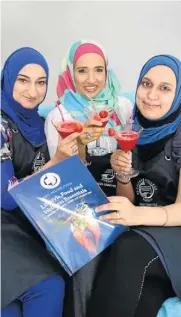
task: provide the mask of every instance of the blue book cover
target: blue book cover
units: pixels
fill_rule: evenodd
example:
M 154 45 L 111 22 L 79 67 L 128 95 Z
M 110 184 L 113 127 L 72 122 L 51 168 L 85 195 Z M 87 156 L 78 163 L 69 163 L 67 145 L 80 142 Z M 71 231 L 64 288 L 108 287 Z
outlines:
M 94 208 L 109 201 L 91 174 L 81 161 L 77 155 L 75 155 L 45 170 L 34 175 L 13 187 L 9 191 L 23 212 L 44 240 L 48 249 L 62 265 L 67 272 L 71 275 L 94 258 L 114 241 L 118 235 L 127 230 L 127 226 L 115 225 L 99 220 Z

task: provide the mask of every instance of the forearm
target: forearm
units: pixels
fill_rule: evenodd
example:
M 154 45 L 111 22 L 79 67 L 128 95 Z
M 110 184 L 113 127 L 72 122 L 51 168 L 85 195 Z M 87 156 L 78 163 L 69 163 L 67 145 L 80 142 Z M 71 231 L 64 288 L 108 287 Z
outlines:
M 140 225 L 149 226 L 164 226 L 162 225 L 169 226 L 181 226 L 181 202 L 177 202 L 171 205 L 165 206 L 163 207 L 167 210 L 165 210 L 161 207 L 136 207 L 137 209 L 138 215 L 140 219 Z
M 133 187 L 131 183 L 131 181 L 127 184 L 121 184 L 118 180 L 117 183 L 117 188 L 116 192 L 117 196 L 122 196 L 128 198 L 133 204 L 134 200 L 134 192 Z

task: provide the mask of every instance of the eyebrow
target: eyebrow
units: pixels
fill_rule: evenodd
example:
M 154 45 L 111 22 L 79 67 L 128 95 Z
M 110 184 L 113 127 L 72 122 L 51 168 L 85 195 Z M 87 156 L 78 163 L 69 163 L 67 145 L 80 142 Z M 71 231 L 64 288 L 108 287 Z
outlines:
M 85 68 L 87 69 L 89 67 L 85 66 L 80 66 L 82 67 L 76 67 L 76 69 L 80 69 Z M 105 68 L 105 66 L 96 66 L 93 68 Z
M 17 78 L 19 76 L 21 76 L 25 78 L 30 79 L 30 77 L 22 74 L 18 74 Z M 38 80 L 41 79 L 46 79 L 48 77 L 44 76 L 43 77 L 39 77 Z
M 173 86 L 173 85 L 167 82 L 161 82 L 161 84 L 172 86 Z M 147 77 L 143 77 L 142 80 L 147 80 L 151 82 L 152 80 Z

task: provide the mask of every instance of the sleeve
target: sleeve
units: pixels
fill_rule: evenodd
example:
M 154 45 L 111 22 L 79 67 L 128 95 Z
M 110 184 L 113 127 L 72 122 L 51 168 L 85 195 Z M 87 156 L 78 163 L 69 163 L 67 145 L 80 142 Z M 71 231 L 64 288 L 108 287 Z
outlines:
M 60 122 L 61 120 L 60 112 L 59 111 L 57 107 L 50 112 L 49 113 L 46 119 L 45 124 L 45 134 L 46 136 L 49 153 L 51 158 L 55 155 L 57 147 L 59 135 L 57 131 L 52 122 Z M 70 114 L 64 110 L 63 106 L 61 109 L 62 109 L 65 120 L 71 120 L 72 118 L 71 114 Z
M 12 197 L 8 191 L 8 187 L 11 182 L 11 184 L 15 181 L 14 170 L 11 158 L 12 156 L 10 141 L 12 135 L 7 123 L 7 122 L 2 119 L 1 120 L 0 128 L 1 134 L 1 147 L 0 151 L 1 157 L 1 206 L 3 209 L 8 211 L 13 209 L 17 207 L 17 205 Z
M 179 168 L 181 168 L 181 124 L 180 124 L 173 138 L 173 145 L 172 154 L 173 158 L 176 162 L 177 163 Z

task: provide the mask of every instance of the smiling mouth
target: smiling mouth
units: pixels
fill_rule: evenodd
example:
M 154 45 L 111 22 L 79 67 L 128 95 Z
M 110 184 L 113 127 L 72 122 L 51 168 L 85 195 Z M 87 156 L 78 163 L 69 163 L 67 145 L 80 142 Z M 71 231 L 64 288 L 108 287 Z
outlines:
M 36 100 L 36 98 L 31 98 L 24 96 L 29 102 L 35 102 Z
M 93 92 L 97 90 L 97 86 L 87 86 L 83 88 L 85 89 L 85 90 L 89 92 Z
M 143 104 L 145 107 L 150 109 L 161 108 L 161 105 L 154 105 L 147 103 L 143 101 Z

